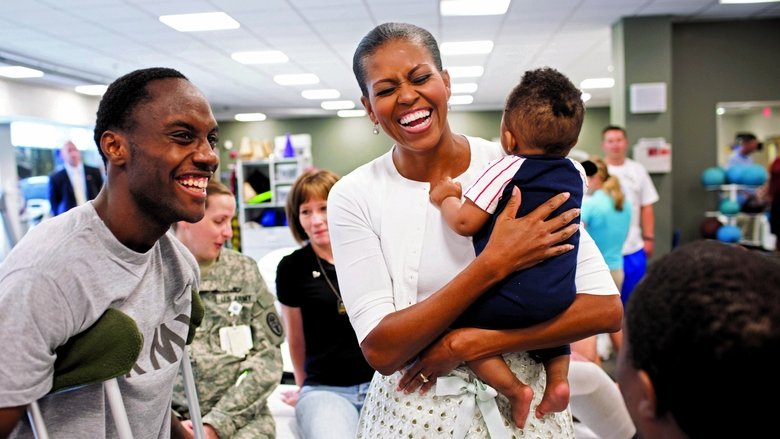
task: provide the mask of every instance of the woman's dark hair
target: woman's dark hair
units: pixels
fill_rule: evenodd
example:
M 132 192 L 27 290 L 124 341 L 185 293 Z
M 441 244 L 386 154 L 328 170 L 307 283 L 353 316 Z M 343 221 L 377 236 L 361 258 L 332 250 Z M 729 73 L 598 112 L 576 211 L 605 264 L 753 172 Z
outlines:
M 326 200 L 331 189 L 340 177 L 331 171 L 327 170 L 313 170 L 300 175 L 294 183 L 287 197 L 285 211 L 287 216 L 288 224 L 294 238 L 299 244 L 309 239 L 300 222 L 300 217 L 299 210 L 301 205 L 313 198 L 319 198 Z
M 366 58 L 374 54 L 378 48 L 390 41 L 403 40 L 419 44 L 423 46 L 430 54 L 438 70 L 443 71 L 441 57 L 438 45 L 435 39 L 430 32 L 420 27 L 406 23 L 395 23 L 391 22 L 381 24 L 377 26 L 366 35 L 362 39 L 358 45 L 353 56 L 353 71 L 357 81 L 361 89 L 363 96 L 368 97 L 368 92 L 366 84 L 366 75 L 364 62 Z
M 129 130 L 133 128 L 135 121 L 130 118 L 137 105 L 151 98 L 146 87 L 149 82 L 162 79 L 173 78 L 188 79 L 176 69 L 157 67 L 133 71 L 115 80 L 108 88 L 101 100 L 98 108 L 94 133 L 94 140 L 105 165 L 106 158 L 100 146 L 100 139 L 105 131 L 114 129 Z

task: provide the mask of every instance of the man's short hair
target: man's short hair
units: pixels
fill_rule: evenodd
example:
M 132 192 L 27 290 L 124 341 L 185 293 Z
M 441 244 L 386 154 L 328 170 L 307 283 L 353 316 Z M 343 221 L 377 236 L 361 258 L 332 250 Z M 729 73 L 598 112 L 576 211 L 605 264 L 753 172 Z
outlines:
M 146 87 L 149 82 L 162 79 L 173 78 L 187 79 L 184 75 L 175 69 L 159 67 L 140 69 L 124 75 L 111 83 L 101 99 L 97 113 L 94 135 L 94 141 L 105 164 L 106 158 L 100 146 L 100 140 L 104 132 L 110 130 L 132 130 L 136 122 L 130 118 L 136 107 L 141 103 L 149 99 L 150 95 Z
M 626 130 L 622 127 L 617 125 L 609 125 L 602 129 L 602 138 L 607 132 L 612 131 L 619 131 L 623 133 L 624 137 L 628 137 L 627 136 Z

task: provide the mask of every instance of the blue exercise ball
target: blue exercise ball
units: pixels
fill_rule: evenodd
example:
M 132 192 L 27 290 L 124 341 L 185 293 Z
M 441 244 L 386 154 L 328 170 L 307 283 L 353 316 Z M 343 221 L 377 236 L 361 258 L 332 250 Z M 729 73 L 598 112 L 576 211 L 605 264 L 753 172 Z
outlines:
M 733 215 L 737 214 L 740 210 L 740 205 L 736 200 L 726 199 L 720 202 L 719 210 L 722 214 L 727 215 Z
M 719 186 L 725 184 L 726 180 L 726 173 L 724 169 L 716 166 L 717 167 L 712 167 L 706 168 L 703 172 L 701 176 L 701 181 L 704 186 Z
M 727 183 L 732 184 L 743 184 L 743 176 L 745 169 L 748 167 L 744 165 L 736 165 L 731 167 L 726 170 L 726 177 Z
M 761 165 L 754 164 L 746 166 L 742 171 L 741 176 L 741 184 L 753 186 L 759 186 L 763 184 L 767 181 L 768 175 L 767 170 Z
M 741 231 L 739 227 L 732 225 L 724 225 L 717 230 L 716 236 L 719 241 L 730 243 L 735 243 L 739 241 L 741 237 Z

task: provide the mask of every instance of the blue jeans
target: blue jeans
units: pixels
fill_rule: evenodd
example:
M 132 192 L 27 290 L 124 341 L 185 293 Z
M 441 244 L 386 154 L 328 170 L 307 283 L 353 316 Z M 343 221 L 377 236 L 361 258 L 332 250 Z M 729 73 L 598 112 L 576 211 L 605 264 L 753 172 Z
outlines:
M 316 385 L 312 386 L 306 385 L 302 387 L 296 404 L 295 412 L 299 430 L 302 439 L 337 439 L 354 438 L 356 434 L 360 411 L 362 408 L 369 388 L 370 382 L 345 387 L 337 386 Z

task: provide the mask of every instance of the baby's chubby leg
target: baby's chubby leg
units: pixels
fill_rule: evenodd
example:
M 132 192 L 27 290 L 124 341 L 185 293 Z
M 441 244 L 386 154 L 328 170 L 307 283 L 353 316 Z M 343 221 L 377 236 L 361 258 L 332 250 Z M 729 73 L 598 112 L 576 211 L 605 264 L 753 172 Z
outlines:
M 533 397 L 533 389 L 519 380 L 512 371 L 501 356 L 494 356 L 468 362 L 467 364 L 478 377 L 508 399 L 511 405 L 511 409 L 513 420 L 518 428 L 523 428 L 530 411 L 530 407 Z

